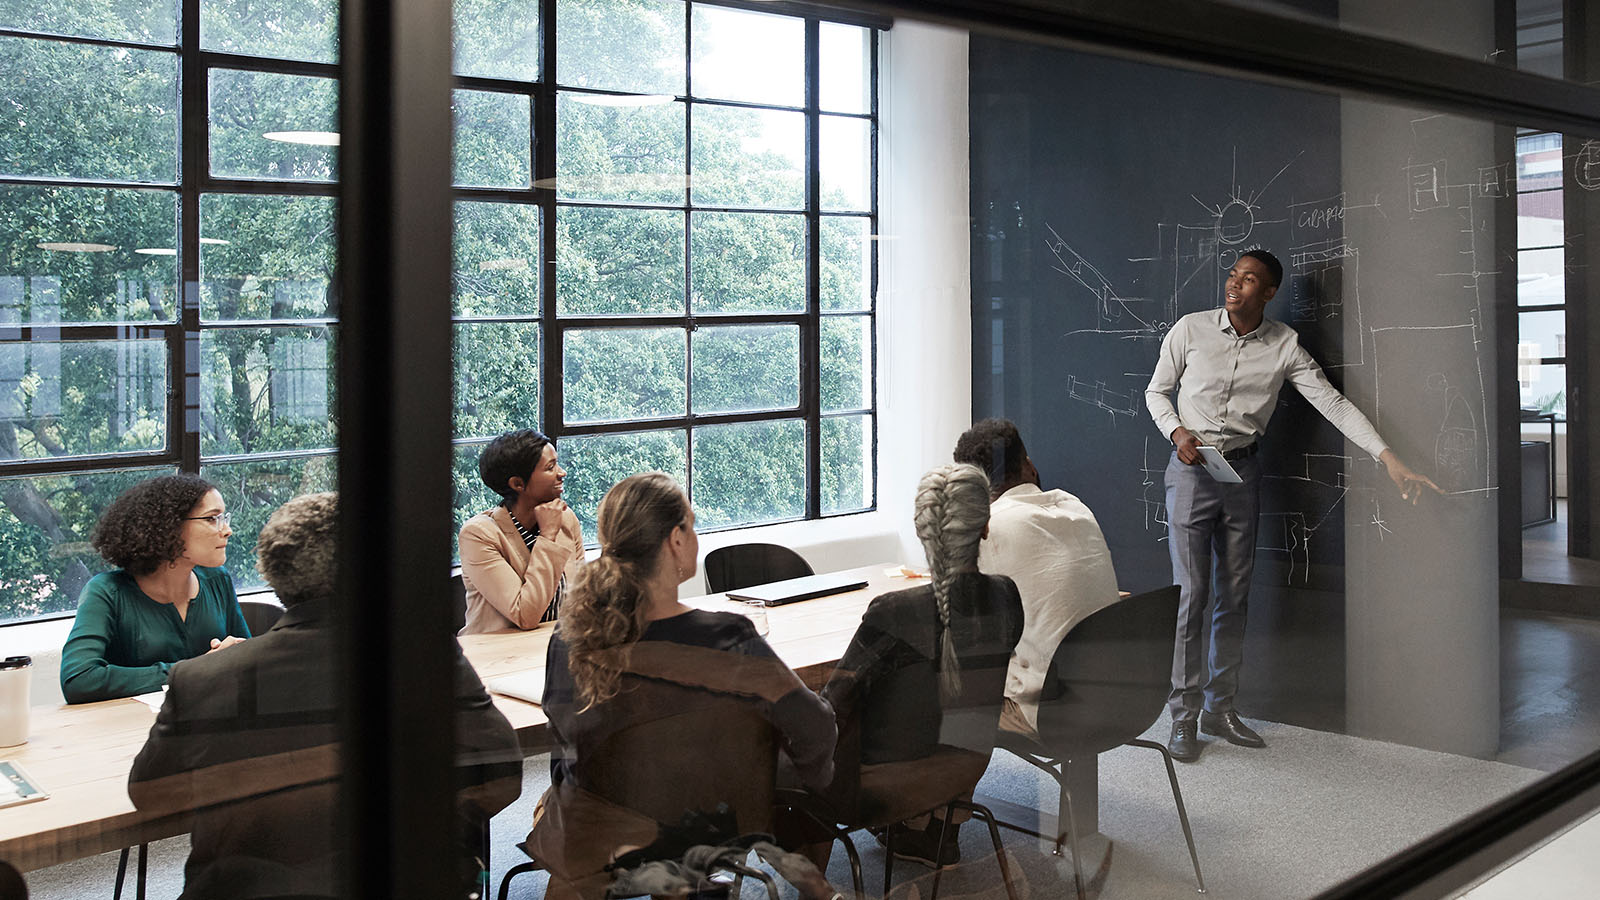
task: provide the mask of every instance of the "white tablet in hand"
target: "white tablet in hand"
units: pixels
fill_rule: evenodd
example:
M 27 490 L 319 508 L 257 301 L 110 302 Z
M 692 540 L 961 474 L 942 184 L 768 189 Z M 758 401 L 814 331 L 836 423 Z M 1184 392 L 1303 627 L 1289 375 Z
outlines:
M 1224 457 L 1223 453 L 1215 447 L 1204 445 L 1199 445 L 1198 449 L 1202 455 L 1202 464 L 1215 480 L 1222 483 L 1242 483 L 1242 479 Z

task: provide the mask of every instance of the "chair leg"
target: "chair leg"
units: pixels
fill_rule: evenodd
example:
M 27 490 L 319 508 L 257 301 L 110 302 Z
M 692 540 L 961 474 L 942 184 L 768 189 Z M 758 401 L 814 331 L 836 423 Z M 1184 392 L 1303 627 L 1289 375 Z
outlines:
M 1190 825 L 1176 775 L 1175 767 L 1169 750 L 1162 744 L 1141 739 L 1135 739 L 1128 742 L 1129 745 L 1154 749 L 1161 754 L 1169 776 L 1169 781 L 1197 880 L 1197 893 L 1206 892 Z
M 515 876 L 529 872 L 539 870 L 543 867 L 538 861 L 529 861 L 514 866 L 507 872 L 502 881 L 497 896 L 499 900 L 507 900 L 510 883 Z
M 950 822 L 953 815 L 955 801 L 951 800 L 947 805 L 941 824 L 939 840 L 936 845 L 934 854 L 935 876 L 931 887 L 929 900 L 937 900 L 938 891 L 943 869 L 942 863 L 943 851 L 948 835 Z
M 884 838 L 885 851 L 884 870 L 884 881 L 883 894 L 886 898 L 890 891 L 892 883 L 892 870 L 894 859 L 894 825 L 885 827 Z
M 124 847 L 120 854 L 114 886 L 113 900 L 121 900 L 122 893 L 131 847 Z
M 1063 778 L 1060 782 L 1060 804 L 1057 811 L 1065 814 L 1066 836 L 1070 843 L 1077 900 L 1086 900 L 1085 886 L 1081 866 L 1081 852 L 1078 844 L 1071 795 Z M 1056 851 L 1059 855 L 1062 838 L 1058 837 L 1056 843 Z
M 1013 883 L 1005 856 L 995 816 L 988 808 L 969 801 L 953 801 L 952 806 L 959 806 L 968 810 L 975 816 L 982 818 L 986 823 L 993 844 L 1008 900 L 1016 900 Z
M 860 858 L 857 850 L 847 831 L 839 828 L 836 832 L 836 839 L 844 845 L 851 870 L 853 888 L 858 900 L 865 900 L 864 883 Z
M 136 900 L 146 900 L 147 872 L 147 856 L 148 844 L 142 842 L 139 846 L 136 881 Z

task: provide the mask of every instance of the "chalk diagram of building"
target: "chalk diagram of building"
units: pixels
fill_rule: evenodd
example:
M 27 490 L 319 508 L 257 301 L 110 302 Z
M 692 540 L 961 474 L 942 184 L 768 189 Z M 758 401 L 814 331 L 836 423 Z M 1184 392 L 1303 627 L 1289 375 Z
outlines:
M 1326 369 L 1369 368 L 1379 396 L 1371 416 L 1382 434 L 1385 406 L 1393 407 L 1390 423 L 1428 421 L 1434 430 L 1432 459 L 1415 460 L 1450 494 L 1493 493 L 1493 448 L 1487 434 L 1488 411 L 1481 350 L 1486 301 L 1484 280 L 1498 274 L 1479 244 L 1480 203 L 1515 192 L 1510 165 L 1455 166 L 1463 180 L 1451 181 L 1452 161 L 1445 158 L 1410 159 L 1399 169 L 1405 197 L 1396 204 L 1378 193 L 1353 199 L 1345 193 L 1308 200 L 1265 201 L 1267 190 L 1300 157 L 1298 153 L 1255 190 L 1240 190 L 1236 168 L 1232 192 L 1218 203 L 1191 195 L 1206 213 L 1201 222 L 1156 222 L 1156 253 L 1125 260 L 1152 267 L 1138 294 L 1121 294 L 1104 268 L 1083 256 L 1050 222 L 1045 223 L 1052 268 L 1068 279 L 1071 291 L 1085 290 L 1094 304 L 1095 324 L 1066 333 L 1134 343 L 1129 356 L 1152 357 L 1169 327 L 1183 314 L 1219 306 L 1223 275 L 1265 224 L 1287 225 L 1286 288 L 1293 324 L 1302 327 L 1303 342 Z M 1360 216 L 1406 219 L 1458 218 L 1460 270 L 1438 273 L 1462 293 L 1445 292 L 1446 325 L 1373 327 L 1363 306 L 1359 250 L 1346 236 L 1345 221 Z M 1257 550 L 1286 557 L 1290 583 L 1309 581 L 1313 545 L 1323 529 L 1342 530 L 1346 503 L 1360 503 L 1350 523 L 1369 529 L 1381 540 L 1394 533 L 1381 512 L 1379 491 L 1353 487 L 1347 474 L 1356 460 L 1341 454 L 1307 453 L 1297 456 L 1291 472 L 1263 476 L 1290 489 L 1276 492 L 1300 508 L 1261 511 Z M 1122 385 L 1102 375 L 1070 373 L 1067 378 L 1066 398 L 1104 410 L 1113 429 L 1121 418 L 1147 425 L 1142 393 L 1149 376 L 1125 373 Z M 1144 437 L 1138 501 L 1147 533 L 1158 542 L 1168 539 L 1163 474 L 1171 450 L 1165 442 Z M 1600 140 L 1574 154 L 1574 167 L 1587 166 L 1600 190 Z M 1436 360 L 1452 361 L 1442 371 Z

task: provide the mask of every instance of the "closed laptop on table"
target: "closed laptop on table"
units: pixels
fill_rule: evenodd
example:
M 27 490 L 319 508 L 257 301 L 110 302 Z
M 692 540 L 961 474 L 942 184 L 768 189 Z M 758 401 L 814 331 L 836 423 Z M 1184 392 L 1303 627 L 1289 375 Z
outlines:
M 773 606 L 866 588 L 868 582 L 866 578 L 854 573 L 828 573 L 802 577 L 729 591 L 726 595 L 730 600 L 760 603 L 767 606 Z

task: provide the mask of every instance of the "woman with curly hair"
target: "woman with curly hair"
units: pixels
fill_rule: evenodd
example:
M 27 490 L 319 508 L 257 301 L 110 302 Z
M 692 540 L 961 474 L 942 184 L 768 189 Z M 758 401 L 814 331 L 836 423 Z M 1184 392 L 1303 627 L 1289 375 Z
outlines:
M 162 688 L 173 663 L 227 647 L 251 636 L 239 606 L 231 576 L 223 569 L 231 530 L 222 497 L 212 484 L 190 473 L 151 478 L 125 491 L 104 511 L 90 539 L 96 551 L 118 569 L 97 575 L 83 588 L 74 625 L 63 649 L 60 676 L 63 695 L 70 704 L 138 695 Z
M 829 779 L 835 733 L 833 712 L 776 655 L 745 615 L 691 608 L 678 601 L 678 586 L 696 573 L 698 553 L 695 516 L 681 487 L 670 475 L 655 471 L 626 478 L 608 490 L 597 511 L 601 556 L 583 567 L 564 602 L 548 651 L 543 706 L 556 747 L 552 755 L 552 787 L 540 803 L 529 838 L 530 851 L 553 871 L 550 897 L 589 893 L 579 882 L 591 877 L 610 878 L 601 870 L 620 846 L 642 847 L 658 839 L 657 827 L 679 825 L 678 809 L 664 814 L 661 798 L 630 795 L 619 783 L 648 784 L 650 792 L 672 794 L 685 784 L 720 786 L 737 784 L 735 766 L 713 761 L 718 752 L 740 760 L 739 748 L 705 724 L 753 714 L 768 722 L 802 780 L 819 786 Z M 647 749 L 628 741 L 631 734 L 649 733 Z M 630 777 L 616 778 L 618 764 L 630 769 Z M 625 745 L 640 751 L 620 760 Z M 756 814 L 770 817 L 770 806 Z

